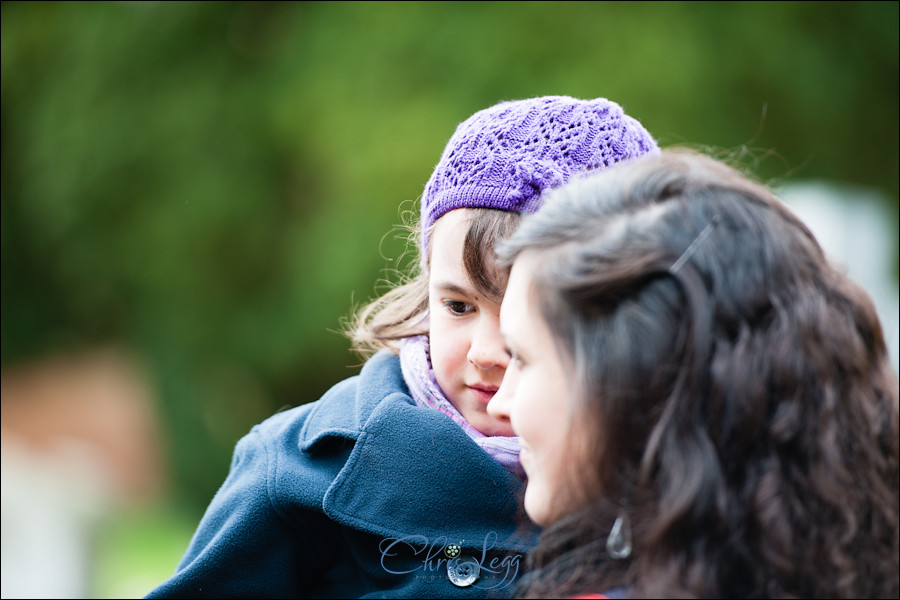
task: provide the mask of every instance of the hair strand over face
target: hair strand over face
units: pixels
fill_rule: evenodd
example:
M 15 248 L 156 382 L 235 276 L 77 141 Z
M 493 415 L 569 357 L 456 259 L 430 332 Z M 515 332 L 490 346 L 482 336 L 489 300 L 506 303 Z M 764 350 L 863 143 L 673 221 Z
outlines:
M 358 311 L 347 329 L 347 334 L 353 342 L 354 349 L 361 355 L 366 357 L 383 348 L 396 351 L 398 341 L 411 336 L 427 334 L 427 323 L 429 292 L 428 270 L 422 270 L 413 277 L 402 279 L 402 284 L 390 290 Z M 489 298 L 501 301 L 508 273 L 495 265 L 494 248 L 500 241 L 509 237 L 515 230 L 521 218 L 519 213 L 492 209 L 468 209 L 470 216 L 464 243 L 462 260 L 465 270 L 475 289 Z

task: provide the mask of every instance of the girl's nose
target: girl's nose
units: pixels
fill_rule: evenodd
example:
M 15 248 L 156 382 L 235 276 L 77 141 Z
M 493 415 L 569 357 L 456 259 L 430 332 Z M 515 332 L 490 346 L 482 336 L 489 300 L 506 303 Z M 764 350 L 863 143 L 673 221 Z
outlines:
M 485 316 L 480 321 L 476 332 L 472 340 L 467 356 L 468 361 L 480 369 L 487 370 L 498 366 L 505 369 L 508 364 L 509 359 L 499 327 L 499 319 L 492 316 Z

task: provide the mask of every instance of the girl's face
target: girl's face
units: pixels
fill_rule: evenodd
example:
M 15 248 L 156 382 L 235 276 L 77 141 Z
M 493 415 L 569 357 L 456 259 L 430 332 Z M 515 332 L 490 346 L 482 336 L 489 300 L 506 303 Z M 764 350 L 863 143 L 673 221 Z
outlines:
M 587 458 L 583 441 L 587 432 L 578 426 L 583 422 L 574 415 L 569 383 L 572 377 L 533 298 L 531 266 L 536 257 L 527 252 L 517 258 L 512 269 L 501 311 L 501 329 L 512 358 L 501 388 L 490 404 L 489 412 L 499 419 L 510 418 L 514 432 L 520 437 L 521 447 L 520 461 L 528 477 L 524 506 L 531 519 L 544 527 L 564 513 L 576 506 L 573 475 Z
M 512 436 L 513 432 L 508 417 L 495 417 L 487 413 L 487 406 L 500 386 L 509 360 L 500 331 L 500 305 L 476 291 L 468 277 L 462 261 L 464 240 L 468 229 L 470 210 L 457 208 L 439 218 L 430 238 L 431 253 L 429 283 L 430 343 L 431 360 L 437 381 L 448 399 L 471 425 L 484 434 L 492 436 Z

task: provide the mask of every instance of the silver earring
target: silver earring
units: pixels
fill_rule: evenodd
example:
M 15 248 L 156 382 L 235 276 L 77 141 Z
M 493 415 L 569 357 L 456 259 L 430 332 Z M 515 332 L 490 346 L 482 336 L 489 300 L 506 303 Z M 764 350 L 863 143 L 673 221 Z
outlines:
M 607 551 L 610 557 L 617 560 L 626 559 L 631 555 L 632 549 L 632 533 L 628 517 L 624 513 L 620 513 L 614 523 L 607 539 Z

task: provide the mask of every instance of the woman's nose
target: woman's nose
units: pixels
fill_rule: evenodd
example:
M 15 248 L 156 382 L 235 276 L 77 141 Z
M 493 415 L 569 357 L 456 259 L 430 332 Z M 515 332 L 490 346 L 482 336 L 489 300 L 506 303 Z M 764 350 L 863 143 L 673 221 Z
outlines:
M 491 399 L 486 408 L 488 414 L 501 421 L 509 421 L 514 387 L 516 374 L 507 369 L 500 387 Z

